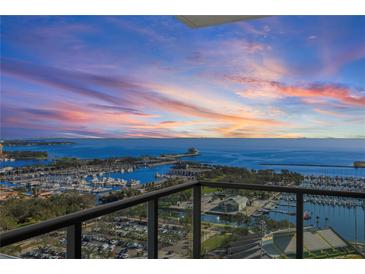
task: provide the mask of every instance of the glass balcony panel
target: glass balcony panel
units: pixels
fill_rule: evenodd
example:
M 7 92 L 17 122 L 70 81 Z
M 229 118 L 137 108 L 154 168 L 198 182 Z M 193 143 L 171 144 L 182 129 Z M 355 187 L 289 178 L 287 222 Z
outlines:
M 204 187 L 202 193 L 202 252 L 203 258 L 273 258 L 295 258 L 296 254 L 295 230 L 295 217 L 296 211 L 295 200 L 295 196 L 285 196 L 279 193 L 270 192 Z
M 7 258 L 37 259 L 64 259 L 66 256 L 66 229 L 61 229 L 42 235 L 35 237 L 1 248 L 0 249 L 0 257 Z
M 310 195 L 304 195 L 304 208 L 306 216 L 308 216 L 304 222 L 305 229 L 304 234 L 304 258 L 365 258 L 365 210 L 365 201 L 361 199 L 328 196 Z
M 146 203 L 138 205 L 122 210 L 88 221 L 83 224 L 82 235 L 82 258 L 99 259 L 114 258 L 118 259 L 135 258 L 147 258 L 147 210 Z
M 159 215 L 158 222 L 159 220 L 158 239 L 158 250 L 159 258 L 169 259 L 188 258 L 192 257 L 192 189 L 173 194 L 159 199 Z

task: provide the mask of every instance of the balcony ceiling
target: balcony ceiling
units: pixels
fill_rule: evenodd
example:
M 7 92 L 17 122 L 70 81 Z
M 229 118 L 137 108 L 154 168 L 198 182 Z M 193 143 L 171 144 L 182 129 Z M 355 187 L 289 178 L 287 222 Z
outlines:
M 239 21 L 243 21 L 255 19 L 260 18 L 266 16 L 254 15 L 179 15 L 181 16 L 176 16 L 180 21 L 191 28 L 198 28 L 212 26 Z

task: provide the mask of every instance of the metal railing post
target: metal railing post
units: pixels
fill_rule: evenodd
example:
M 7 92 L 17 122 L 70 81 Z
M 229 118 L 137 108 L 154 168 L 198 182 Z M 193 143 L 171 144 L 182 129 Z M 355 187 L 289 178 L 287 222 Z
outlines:
M 147 214 L 148 220 L 148 239 L 147 243 L 148 247 L 148 258 L 151 259 L 157 259 L 158 257 L 158 199 L 154 199 L 149 201 L 148 202 L 148 210 Z
M 303 208 L 303 193 L 297 191 L 296 196 L 296 258 L 299 259 L 303 259 L 303 213 L 304 215 Z
M 82 231 L 81 222 L 79 222 L 67 227 L 67 237 L 66 258 L 68 259 L 81 259 L 81 249 Z
M 193 259 L 197 259 L 201 258 L 201 187 L 200 185 L 197 185 L 193 186 L 193 212 L 192 210 L 193 216 L 192 220 L 193 224 Z

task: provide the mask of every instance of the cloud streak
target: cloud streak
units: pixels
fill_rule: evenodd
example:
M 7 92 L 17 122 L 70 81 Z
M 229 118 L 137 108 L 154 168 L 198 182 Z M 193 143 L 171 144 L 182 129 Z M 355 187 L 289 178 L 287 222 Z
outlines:
M 281 82 L 249 77 L 233 76 L 227 76 L 226 79 L 235 83 L 246 85 L 252 85 L 258 89 L 266 88 L 266 92 L 257 95 L 272 97 L 282 97 L 282 96 L 306 98 L 306 97 L 313 98 L 320 98 L 326 100 L 335 100 L 344 104 L 361 107 L 365 107 L 365 96 L 359 94 L 355 94 L 349 87 L 342 85 L 330 83 L 322 84 L 307 84 L 302 86 L 298 85 L 288 85 Z M 239 92 L 239 95 L 245 97 L 245 92 Z M 254 96 L 254 93 L 248 93 L 247 96 Z
M 112 105 L 90 104 L 90 106 L 100 109 L 126 112 L 133 115 L 149 116 L 136 108 L 148 105 L 153 108 L 192 117 L 196 117 L 213 120 L 243 124 L 244 123 L 250 124 L 255 123 L 263 125 L 276 125 L 281 123 L 269 119 L 246 117 L 239 114 L 227 114 L 214 111 L 204 107 L 170 98 L 153 90 L 145 83 L 140 83 L 120 76 L 116 77 L 97 75 L 80 72 L 70 71 L 25 63 L 4 58 L 3 63 L 3 73 L 12 76 L 46 85 L 52 88 L 60 89 L 68 92 L 105 102 Z M 89 85 L 96 87 L 104 91 L 103 92 L 90 88 Z

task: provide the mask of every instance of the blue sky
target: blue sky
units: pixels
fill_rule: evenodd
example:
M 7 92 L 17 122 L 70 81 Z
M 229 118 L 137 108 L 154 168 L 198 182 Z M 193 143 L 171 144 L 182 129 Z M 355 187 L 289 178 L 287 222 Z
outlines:
M 57 137 L 233 137 L 262 138 L 330 137 L 365 138 L 365 16 L 276 16 L 199 29 L 190 29 L 172 16 L 3 16 L 1 27 L 1 138 Z

